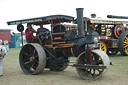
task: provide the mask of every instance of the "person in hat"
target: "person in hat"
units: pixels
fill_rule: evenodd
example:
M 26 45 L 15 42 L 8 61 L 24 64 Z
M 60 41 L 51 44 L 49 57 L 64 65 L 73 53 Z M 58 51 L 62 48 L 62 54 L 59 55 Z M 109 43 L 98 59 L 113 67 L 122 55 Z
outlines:
M 6 54 L 6 50 L 4 46 L 2 46 L 2 40 L 0 40 L 0 77 L 3 76 L 3 69 L 5 61 L 4 58 Z
M 29 44 L 34 36 L 33 35 L 33 33 L 37 33 L 36 32 L 32 27 L 31 24 L 28 23 L 27 25 L 27 29 L 25 30 L 26 40 L 27 44 L 28 42 Z

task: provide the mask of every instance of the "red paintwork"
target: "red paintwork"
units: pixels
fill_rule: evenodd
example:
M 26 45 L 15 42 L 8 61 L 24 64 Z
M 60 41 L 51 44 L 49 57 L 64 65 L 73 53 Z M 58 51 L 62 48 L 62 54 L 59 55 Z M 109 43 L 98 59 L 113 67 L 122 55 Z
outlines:
M 107 36 L 106 38 L 106 35 L 99 35 L 99 37 L 100 41 L 104 42 L 105 44 L 107 40 L 112 39 L 114 38 L 111 36 Z
M 115 41 L 111 42 L 113 41 L 108 41 L 107 46 L 107 48 L 118 48 L 118 41 Z
M 1 38 L 3 42 L 5 39 L 6 38 L 10 43 L 11 41 L 11 36 L 10 31 L 12 30 L 0 30 L 0 40 Z
M 100 35 L 99 37 L 100 41 L 104 42 L 106 44 L 107 48 L 118 48 L 118 41 L 112 41 L 109 39 L 115 39 L 111 36 L 107 36 L 107 37 L 104 35 Z

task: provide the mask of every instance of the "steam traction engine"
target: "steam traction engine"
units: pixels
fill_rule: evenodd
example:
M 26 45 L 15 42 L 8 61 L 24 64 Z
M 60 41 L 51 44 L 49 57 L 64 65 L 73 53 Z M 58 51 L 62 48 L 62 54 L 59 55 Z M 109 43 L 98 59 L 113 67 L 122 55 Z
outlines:
M 119 19 L 113 19 L 115 18 L 121 18 L 128 19 L 127 17 L 120 16 L 116 16 L 108 15 L 108 18 L 105 19 L 106 18 L 90 18 L 84 17 L 85 27 L 86 31 L 87 29 L 90 30 L 90 29 L 88 29 L 91 25 L 91 29 L 95 31 L 99 33 L 99 37 L 100 43 L 99 41 L 100 47 L 100 49 L 109 55 L 114 55 L 118 53 L 119 50 L 121 54 L 125 56 L 127 56 L 128 54 L 128 30 L 125 26 L 124 28 L 124 24 L 128 24 L 128 21 L 127 20 Z M 113 18 L 111 19 L 107 19 L 109 18 Z
M 99 40 L 99 36 L 98 33 L 93 31 L 87 32 L 87 36 L 85 38 L 85 35 L 83 25 L 83 10 L 82 8 L 78 8 L 77 11 L 77 18 L 78 30 L 76 29 L 67 29 L 62 25 L 57 23 L 69 22 L 74 21 L 74 17 L 62 15 L 55 15 L 43 17 L 29 19 L 6 22 L 9 24 L 7 25 L 18 25 L 17 28 L 20 32 L 22 32 L 24 28 L 22 24 L 26 23 L 30 23 L 34 25 L 45 24 L 51 24 L 51 31 L 44 32 L 38 37 L 34 37 L 32 41 L 32 43 L 29 43 L 23 46 L 20 52 L 19 56 L 19 60 L 21 68 L 25 74 L 37 74 L 41 73 L 44 69 L 44 68 L 48 68 L 52 71 L 62 71 L 66 69 L 69 64 L 70 60 L 70 56 L 76 56 L 77 58 L 76 63 L 71 66 L 75 67 L 80 77 L 84 79 L 94 80 L 99 78 L 101 76 L 106 72 L 108 68 L 110 63 L 109 58 L 103 51 L 99 50 L 98 44 Z M 57 25 L 54 24 L 59 24 Z

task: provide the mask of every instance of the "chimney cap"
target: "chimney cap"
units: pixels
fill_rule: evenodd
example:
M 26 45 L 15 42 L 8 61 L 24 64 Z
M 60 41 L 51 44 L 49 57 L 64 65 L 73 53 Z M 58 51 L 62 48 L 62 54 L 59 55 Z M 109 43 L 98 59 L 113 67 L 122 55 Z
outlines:
M 76 8 L 76 10 L 83 10 L 85 8 Z
M 91 16 L 91 18 L 96 18 L 96 14 L 94 13 L 92 13 Z

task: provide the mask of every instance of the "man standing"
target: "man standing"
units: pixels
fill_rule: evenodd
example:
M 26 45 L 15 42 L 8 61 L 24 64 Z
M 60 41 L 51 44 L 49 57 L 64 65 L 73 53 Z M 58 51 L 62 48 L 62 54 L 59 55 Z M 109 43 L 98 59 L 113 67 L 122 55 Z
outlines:
M 4 58 L 6 54 L 6 50 L 5 47 L 2 46 L 2 40 L 0 40 L 0 77 L 3 76 L 3 72 L 4 62 L 5 64 Z
M 36 32 L 32 27 L 30 23 L 27 24 L 27 29 L 25 30 L 26 40 L 27 44 L 28 42 L 29 44 L 34 36 L 33 35 L 33 33 L 37 33 Z
M 7 39 L 5 37 L 4 44 L 4 45 L 6 49 L 6 50 L 8 54 L 9 48 L 9 44 Z

